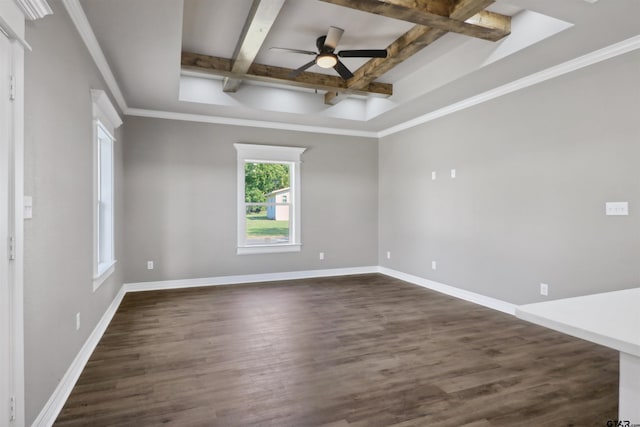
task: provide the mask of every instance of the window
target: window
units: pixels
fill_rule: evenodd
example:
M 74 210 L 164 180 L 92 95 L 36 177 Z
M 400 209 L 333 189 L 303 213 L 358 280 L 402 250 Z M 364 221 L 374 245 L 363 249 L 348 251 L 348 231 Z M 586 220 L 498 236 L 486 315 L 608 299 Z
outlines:
M 115 226 L 114 203 L 114 130 L 123 123 L 105 92 L 98 90 L 92 90 L 93 110 L 93 146 L 94 168 L 94 222 L 93 289 L 96 290 L 109 276 L 115 270 L 115 247 L 114 234 Z
M 300 251 L 301 246 L 300 225 L 300 157 L 306 148 L 245 144 L 235 143 L 238 156 L 238 197 L 237 201 L 238 227 L 237 254 L 247 254 Z

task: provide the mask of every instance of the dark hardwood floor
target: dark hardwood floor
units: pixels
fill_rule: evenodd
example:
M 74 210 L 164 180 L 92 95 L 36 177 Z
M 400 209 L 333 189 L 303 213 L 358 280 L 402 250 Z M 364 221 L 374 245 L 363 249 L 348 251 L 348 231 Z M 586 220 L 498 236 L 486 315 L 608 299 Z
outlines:
M 212 287 L 128 294 L 96 349 L 55 424 L 59 426 L 321 426 L 325 427 L 408 426 L 604 426 L 617 416 L 618 352 L 521 321 L 517 318 L 383 276 L 374 274 L 262 284 Z

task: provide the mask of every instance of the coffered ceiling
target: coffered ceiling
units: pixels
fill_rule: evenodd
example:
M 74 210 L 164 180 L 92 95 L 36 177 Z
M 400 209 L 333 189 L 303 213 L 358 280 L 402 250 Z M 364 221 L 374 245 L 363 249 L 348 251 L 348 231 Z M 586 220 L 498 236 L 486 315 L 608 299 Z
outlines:
M 75 1 L 85 15 L 125 101 L 121 109 L 130 114 L 185 118 L 243 124 L 273 122 L 281 125 L 322 127 L 346 132 L 377 133 L 499 87 L 622 42 L 635 46 L 640 27 L 634 18 L 640 11 L 640 2 L 629 0 L 589 2 L 582 0 L 418 0 L 135 0 L 64 0 L 67 6 Z M 387 49 L 387 58 L 339 58 L 354 76 L 344 81 L 336 71 L 313 64 L 315 56 L 271 49 L 281 47 L 316 52 L 316 38 L 325 35 L 331 26 L 345 30 L 335 51 L 358 49 Z M 310 67 L 293 78 L 290 71 L 310 62 Z

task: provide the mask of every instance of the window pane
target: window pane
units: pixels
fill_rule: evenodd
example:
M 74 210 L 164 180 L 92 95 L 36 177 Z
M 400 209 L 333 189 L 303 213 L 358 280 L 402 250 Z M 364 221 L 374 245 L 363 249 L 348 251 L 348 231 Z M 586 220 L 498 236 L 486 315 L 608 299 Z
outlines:
M 290 205 L 264 205 L 260 206 L 251 206 L 246 208 L 246 234 L 245 239 L 247 244 L 270 244 L 289 243 L 290 229 L 289 213 L 290 209 Z
M 291 208 L 288 203 L 291 199 L 290 190 L 290 165 L 285 163 L 275 163 L 245 162 L 245 169 L 245 215 L 246 227 L 245 244 L 251 245 L 289 243 L 290 229 L 290 223 L 289 219 Z
M 97 148 L 98 152 L 97 185 L 97 248 L 96 260 L 98 265 L 109 263 L 113 260 L 113 141 L 109 134 L 104 131 L 101 126 L 97 126 Z
M 103 217 L 104 215 L 102 211 L 102 204 L 97 200 L 97 225 L 98 229 L 96 237 L 97 237 L 96 248 L 96 254 L 98 265 L 103 261 L 103 253 L 101 249 L 104 243 L 103 244 L 104 237 L 103 239 L 103 234 L 100 228 L 103 223 Z
M 109 261 L 108 256 L 109 256 L 108 247 L 108 240 L 107 219 L 108 215 L 107 210 L 107 206 L 104 202 L 99 202 L 98 207 L 98 243 L 98 264 Z
M 112 191 L 111 187 L 113 166 L 112 168 L 112 159 L 111 140 L 106 136 L 99 138 L 99 198 L 101 201 L 108 202 L 111 198 Z

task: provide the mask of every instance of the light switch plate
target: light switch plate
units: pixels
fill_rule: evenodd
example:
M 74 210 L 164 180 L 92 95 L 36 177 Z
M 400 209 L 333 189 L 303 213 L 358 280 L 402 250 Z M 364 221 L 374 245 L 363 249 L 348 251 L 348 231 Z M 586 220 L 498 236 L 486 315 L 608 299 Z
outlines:
M 24 196 L 24 219 L 32 219 L 33 217 L 33 201 L 31 196 Z
M 629 215 L 628 206 L 628 202 L 606 202 L 606 216 L 624 216 Z

